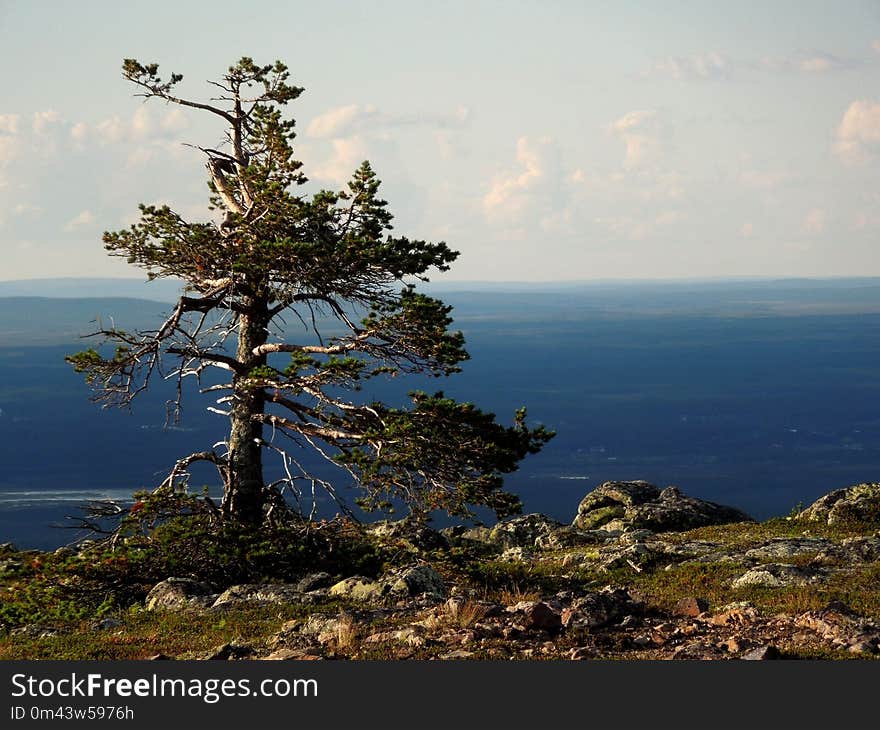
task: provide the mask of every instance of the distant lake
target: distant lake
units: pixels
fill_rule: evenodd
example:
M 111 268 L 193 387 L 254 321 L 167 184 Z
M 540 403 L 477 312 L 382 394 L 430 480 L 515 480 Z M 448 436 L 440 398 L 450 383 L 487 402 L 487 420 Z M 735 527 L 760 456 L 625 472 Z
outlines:
M 661 486 L 675 484 L 691 495 L 738 506 L 760 519 L 784 513 L 834 488 L 880 479 L 880 291 L 875 280 L 829 282 L 593 287 L 548 291 L 451 291 L 440 295 L 452 304 L 472 357 L 460 375 L 427 383 L 391 383 L 372 387 L 367 394 L 402 402 L 407 386 L 438 390 L 475 403 L 509 421 L 516 407 L 527 405 L 530 419 L 557 430 L 559 436 L 506 480 L 509 489 L 522 497 L 526 511 L 539 511 L 570 522 L 583 495 L 606 479 L 646 479 Z M 138 488 L 156 486 L 178 456 L 209 447 L 224 436 L 223 418 L 205 412 L 206 398 L 187 406 L 180 426 L 163 430 L 165 392 L 151 392 L 129 413 L 102 410 L 88 401 L 89 391 L 62 358 L 81 346 L 64 322 L 84 322 L 76 331 L 88 331 L 88 318 L 70 302 L 41 302 L 39 316 L 46 320 L 46 342 L 16 337 L 28 315 L 26 302 L 0 298 L 0 539 L 26 547 L 55 547 L 75 536 L 47 525 L 63 521 L 85 498 L 125 498 Z M 165 304 L 115 303 L 129 317 L 153 317 Z M 195 486 L 214 476 L 207 470 L 196 473 Z

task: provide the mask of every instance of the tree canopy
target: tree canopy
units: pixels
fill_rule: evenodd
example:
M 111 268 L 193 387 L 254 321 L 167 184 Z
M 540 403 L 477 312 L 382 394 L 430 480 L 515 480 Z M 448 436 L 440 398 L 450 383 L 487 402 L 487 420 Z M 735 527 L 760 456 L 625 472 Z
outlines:
M 325 490 L 344 511 L 350 508 L 342 488 L 355 488 L 360 506 L 372 510 L 398 501 L 420 516 L 439 509 L 455 515 L 471 515 L 476 506 L 488 507 L 501 517 L 519 511 L 519 499 L 503 490 L 503 479 L 527 454 L 537 453 L 553 434 L 542 426 L 529 427 L 524 409 L 515 412 L 511 425 L 498 424 L 495 415 L 437 392 L 411 391 L 409 407 L 399 408 L 357 397 L 369 379 L 414 375 L 444 377 L 457 373 L 468 356 L 462 334 L 452 329 L 451 306 L 416 289 L 431 270 L 446 271 L 459 254 L 446 245 L 397 235 L 377 177 L 368 161 L 359 166 L 344 189 L 305 194 L 306 176 L 294 154 L 295 122 L 282 113 L 304 90 L 292 84 L 285 64 L 259 65 L 245 56 L 212 85 L 219 93 L 205 103 L 176 95 L 182 74 L 160 75 L 158 64 L 125 59 L 122 74 L 148 100 L 159 100 L 218 117 L 226 130 L 223 144 L 212 147 L 193 146 L 204 155 L 213 219 L 192 222 L 167 205 L 140 205 L 140 220 L 127 229 L 103 234 L 106 251 L 146 270 L 148 278 L 172 277 L 184 281 L 183 292 L 170 315 L 153 330 L 130 332 L 113 326 L 96 333 L 103 343 L 67 358 L 95 389 L 95 399 L 109 406 L 126 406 L 158 376 L 177 381 L 177 395 L 172 410 L 177 415 L 188 377 L 218 398 L 211 409 L 229 419 L 229 435 L 213 448 L 182 457 L 158 489 L 186 490 L 190 464 L 207 460 L 216 466 L 225 491 L 219 511 L 224 518 L 255 525 L 292 506 L 308 516 L 316 514 L 316 490 Z M 300 456 L 300 449 L 315 451 L 339 469 L 339 479 L 322 476 Z M 264 452 L 275 452 L 283 462 L 285 477 L 266 485 L 263 472 Z M 310 335 L 293 342 L 291 320 L 307 326 Z M 222 382 L 202 382 L 207 371 L 224 373 Z

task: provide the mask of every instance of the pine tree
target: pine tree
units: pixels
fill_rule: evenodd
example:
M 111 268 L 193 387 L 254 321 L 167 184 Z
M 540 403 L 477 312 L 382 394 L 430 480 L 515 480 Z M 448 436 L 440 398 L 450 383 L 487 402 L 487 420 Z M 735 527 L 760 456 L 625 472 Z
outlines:
M 519 511 L 519 499 L 503 490 L 503 475 L 514 471 L 526 454 L 538 452 L 553 434 L 542 427 L 527 427 L 525 410 L 516 411 L 513 426 L 500 426 L 494 415 L 436 393 L 412 392 L 406 409 L 356 399 L 361 385 L 370 379 L 413 374 L 441 377 L 455 374 L 468 357 L 461 332 L 451 331 L 451 306 L 415 290 L 430 269 L 446 271 L 458 255 L 446 245 L 392 235 L 392 217 L 379 193 L 380 183 L 368 162 L 361 164 L 343 191 L 303 194 L 306 178 L 292 148 L 295 122 L 283 116 L 284 107 L 302 94 L 282 62 L 261 67 L 245 56 L 214 84 L 222 93 L 208 104 L 176 96 L 180 73 L 163 80 L 156 65 L 125 59 L 122 73 L 147 100 L 157 99 L 218 117 L 225 124 L 225 142 L 217 148 L 197 147 L 205 156 L 214 221 L 192 223 L 168 206 L 140 205 L 140 220 L 128 229 L 103 234 L 106 251 L 146 270 L 148 278 L 181 278 L 186 286 L 170 316 L 154 330 L 130 332 L 114 327 L 101 329 L 102 344 L 66 358 L 94 386 L 96 401 L 127 408 L 157 373 L 177 380 L 179 411 L 183 380 L 216 370 L 226 373 L 226 382 L 201 387 L 220 396 L 214 409 L 229 418 L 229 432 L 222 449 L 197 452 L 179 460 L 159 489 L 185 489 L 189 466 L 197 461 L 213 462 L 223 482 L 222 517 L 251 525 L 260 524 L 290 489 L 296 500 L 322 486 L 347 510 L 336 481 L 319 476 L 298 459 L 294 447 L 314 448 L 341 469 L 340 475 L 359 490 L 358 504 L 368 510 L 399 501 L 420 516 L 437 509 L 464 516 L 486 505 L 501 517 Z M 262 463 L 267 449 L 281 454 L 288 477 L 267 486 Z M 299 343 L 283 338 L 288 320 L 308 324 L 312 334 Z

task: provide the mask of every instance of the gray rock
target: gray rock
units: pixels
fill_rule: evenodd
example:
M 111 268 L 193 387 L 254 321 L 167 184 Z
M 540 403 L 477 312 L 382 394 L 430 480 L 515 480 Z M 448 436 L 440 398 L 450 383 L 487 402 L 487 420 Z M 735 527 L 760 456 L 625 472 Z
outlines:
M 771 645 L 766 645 L 758 647 L 747 652 L 740 657 L 743 660 L 755 661 L 756 660 L 775 660 L 781 658 L 781 654 L 775 646 Z
M 93 627 L 97 630 L 110 630 L 120 628 L 124 625 L 122 621 L 116 618 L 111 617 L 107 617 L 98 621 Z
M 408 517 L 401 520 L 391 521 L 382 521 L 370 524 L 366 527 L 366 531 L 378 537 L 399 540 L 407 544 L 413 551 L 418 552 L 436 550 L 445 550 L 449 548 L 450 542 L 445 535 L 421 521 Z
M 880 483 L 863 483 L 846 488 L 835 490 L 821 497 L 806 509 L 798 514 L 798 518 L 813 521 L 819 521 L 831 525 L 854 523 L 880 523 Z
M 816 553 L 833 548 L 834 544 L 831 540 L 815 537 L 798 537 L 790 538 L 785 537 L 781 538 L 774 538 L 759 546 L 746 551 L 745 558 L 758 560 L 769 559 L 788 559 L 805 554 Z
M 175 610 L 199 608 L 205 608 L 210 605 L 217 596 L 213 593 L 213 589 L 209 584 L 189 578 L 171 577 L 155 585 L 148 594 L 145 600 L 145 606 L 147 610 Z
M 428 565 L 418 564 L 404 567 L 390 572 L 375 580 L 359 576 L 350 577 L 336 583 L 329 590 L 329 595 L 345 597 L 358 601 L 376 602 L 386 599 L 401 599 L 419 596 L 435 599 L 445 598 L 446 592 L 445 584 L 441 576 Z
M 657 563 L 665 554 L 659 544 L 637 542 L 631 545 L 619 546 L 608 546 L 601 549 L 599 567 L 603 570 L 608 571 L 623 568 L 629 568 L 637 571 L 643 568 Z
M 297 591 L 304 593 L 330 587 L 334 582 L 332 577 L 329 573 L 323 572 L 319 572 L 309 574 L 300 579 L 296 585 Z
M 563 525 L 546 534 L 538 535 L 535 539 L 535 548 L 541 550 L 558 550 L 573 547 L 601 543 L 605 537 L 599 537 L 598 531 L 586 531 L 575 529 L 567 525 Z
M 9 631 L 9 635 L 13 637 L 23 637 L 40 639 L 56 637 L 59 633 L 59 630 L 52 627 L 41 626 L 36 624 L 29 624 L 24 626 L 14 628 Z
M 632 616 L 642 611 L 642 605 L 633 599 L 626 590 L 607 588 L 597 592 L 589 593 L 582 597 L 577 599 L 567 608 L 562 611 L 561 619 L 564 625 L 569 628 L 593 629 L 608 625 L 615 622 L 624 617 Z
M 578 511 L 572 526 L 584 530 L 592 530 L 603 526 L 615 518 L 624 516 L 627 509 L 659 497 L 660 491 L 657 487 L 644 481 L 632 481 L 628 482 L 610 481 L 604 483 L 586 495 L 579 504 Z
M 219 595 L 213 603 L 211 608 L 218 608 L 232 604 L 255 603 L 293 604 L 309 602 L 298 589 L 298 587 L 290 584 L 272 583 L 274 584 L 240 584 L 232 586 Z
M 409 597 L 423 595 L 438 599 L 444 598 L 446 594 L 445 584 L 441 576 L 431 567 L 427 565 L 414 565 L 397 570 L 382 578 L 382 582 L 387 588 L 387 592 L 396 597 Z
M 20 560 L 12 559 L 0 559 L 0 576 L 7 576 L 16 573 L 22 569 L 23 564 Z
M 753 567 L 741 576 L 733 581 L 732 586 L 738 588 L 753 586 L 776 588 L 797 585 L 806 585 L 817 581 L 822 575 L 816 570 L 789 564 L 775 563 L 770 563 Z
M 505 549 L 499 556 L 499 559 L 503 561 L 516 562 L 526 562 L 531 560 L 533 554 L 528 550 L 522 547 L 513 547 Z
M 863 639 L 855 642 L 847 647 L 849 652 L 853 653 L 870 654 L 874 654 L 878 653 L 878 645 L 875 640 Z
M 655 486 L 643 481 L 627 482 L 605 482 L 587 495 L 581 502 L 572 526 L 582 530 L 592 530 L 602 527 L 609 529 L 649 530 L 655 532 L 681 531 L 704 526 L 752 520 L 749 516 L 737 509 L 683 495 L 676 487 L 668 487 L 661 491 Z
M 255 653 L 253 647 L 246 645 L 228 643 L 220 646 L 197 657 L 200 659 L 214 661 L 225 661 L 241 659 L 249 657 Z
M 840 546 L 848 559 L 855 562 L 872 562 L 880 560 L 880 537 L 874 536 L 861 536 L 857 537 L 849 538 L 843 540 Z
M 562 527 L 562 523 L 540 514 L 534 513 L 514 517 L 499 522 L 490 530 L 489 540 L 504 549 L 518 547 L 528 549 L 534 549 L 539 539 L 546 539 L 557 530 Z

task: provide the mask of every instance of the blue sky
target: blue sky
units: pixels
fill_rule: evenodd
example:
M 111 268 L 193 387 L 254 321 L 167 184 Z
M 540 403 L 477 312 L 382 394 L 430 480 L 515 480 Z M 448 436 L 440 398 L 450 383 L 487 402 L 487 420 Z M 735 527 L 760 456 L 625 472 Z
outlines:
M 205 175 L 199 155 L 180 143 L 214 143 L 219 131 L 199 115 L 137 100 L 119 73 L 122 58 L 132 56 L 184 74 L 181 92 L 195 99 L 211 95 L 206 83 L 244 54 L 262 63 L 282 58 L 306 92 L 290 109 L 300 132 L 297 149 L 313 189 L 339 187 L 363 158 L 374 162 L 402 234 L 446 241 L 463 254 L 445 280 L 563 280 L 761 276 L 880 275 L 880 4 L 873 2 L 809 3 L 601 2 L 288 2 L 228 2 L 76 3 L 0 1 L 0 83 L 0 280 L 54 276 L 125 276 L 139 273 L 104 255 L 99 234 L 132 223 L 139 202 L 167 202 L 191 219 L 207 218 Z

